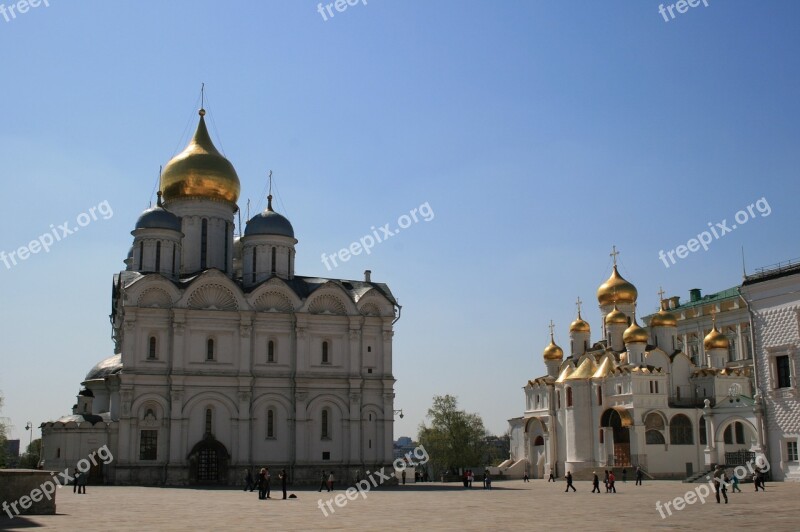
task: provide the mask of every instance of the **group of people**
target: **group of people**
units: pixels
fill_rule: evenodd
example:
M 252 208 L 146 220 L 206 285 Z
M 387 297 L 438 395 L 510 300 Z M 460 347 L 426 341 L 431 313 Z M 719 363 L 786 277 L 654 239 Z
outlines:
M 616 493 L 615 483 L 616 479 L 613 470 L 605 470 L 605 474 L 604 483 L 606 489 L 606 493 Z M 592 493 L 601 493 L 599 486 L 599 477 L 595 471 L 593 474 L 593 488 Z M 625 474 L 623 469 L 623 478 L 625 478 Z M 574 486 L 573 489 L 574 492 Z
M 328 493 L 329 492 L 333 491 L 334 487 L 333 489 L 335 478 L 332 470 L 326 477 L 326 473 L 323 469 L 321 476 L 321 483 L 318 491 L 321 492 L 323 488 L 327 488 Z M 360 477 L 360 473 L 357 473 L 357 477 Z
M 463 472 L 462 477 L 462 481 L 465 488 L 471 488 L 475 477 L 474 472 L 470 469 L 468 469 Z M 491 490 L 491 482 L 492 482 L 489 470 L 485 468 L 483 478 L 483 488 Z
M 75 467 L 73 477 L 73 493 L 82 494 L 86 494 L 86 487 L 88 479 L 87 473 L 81 472 Z
M 271 475 L 268 467 L 264 467 L 259 472 L 255 480 L 250 469 L 245 469 L 245 476 L 244 480 L 245 484 L 244 491 L 248 491 L 252 492 L 256 488 L 258 488 L 258 496 L 259 500 L 270 499 L 271 487 Z M 283 496 L 282 499 L 287 499 L 287 491 L 288 475 L 285 469 L 282 469 L 279 474 Z

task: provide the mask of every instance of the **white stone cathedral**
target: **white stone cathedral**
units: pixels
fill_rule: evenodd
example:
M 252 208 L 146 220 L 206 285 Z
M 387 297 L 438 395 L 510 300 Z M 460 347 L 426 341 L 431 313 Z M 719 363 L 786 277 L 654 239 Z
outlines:
M 704 358 L 697 365 L 680 348 L 676 317 L 668 310 L 669 302 L 662 299 L 660 311 L 651 317 L 648 331 L 639 326 L 635 314 L 638 293 L 635 287 L 618 273 L 616 260 L 611 277 L 597 289 L 597 298 L 603 319 L 601 338 L 592 342 L 590 325 L 579 316 L 569 327 L 569 356 L 556 344 L 551 330 L 551 341 L 543 353 L 548 374 L 529 381 L 524 387 L 525 407 L 523 416 L 509 420 L 511 431 L 511 457 L 499 467 L 509 477 L 520 477 L 526 470 L 532 478 L 545 478 L 551 470 L 559 477 L 570 471 L 579 479 L 589 479 L 594 470 L 627 468 L 630 479 L 636 466 L 641 467 L 649 476 L 661 478 L 684 478 L 701 475 L 717 464 L 738 465 L 764 455 L 763 407 L 758 394 L 754 396 L 752 370 L 729 358 L 729 340 L 713 324 L 704 339 Z
M 115 458 L 109 465 L 93 467 L 90 474 L 96 481 L 120 484 L 230 484 L 240 482 L 244 467 L 286 468 L 294 482 L 317 481 L 321 470 L 333 470 L 337 479 L 351 479 L 356 472 L 392 464 L 394 379 L 392 373 L 392 335 L 400 307 L 386 284 L 371 282 L 369 270 L 362 281 L 295 276 L 295 232 L 288 219 L 274 211 L 270 195 L 267 209 L 248 221 L 241 238 L 233 235 L 240 185 L 235 169 L 212 145 L 201 110 L 198 127 L 188 146 L 167 164 L 161 177 L 158 205 L 145 211 L 136 222 L 126 270 L 114 276 L 111 319 L 116 354 L 98 363 L 87 375 L 72 414 L 42 425 L 45 469 L 64 470 L 106 444 Z

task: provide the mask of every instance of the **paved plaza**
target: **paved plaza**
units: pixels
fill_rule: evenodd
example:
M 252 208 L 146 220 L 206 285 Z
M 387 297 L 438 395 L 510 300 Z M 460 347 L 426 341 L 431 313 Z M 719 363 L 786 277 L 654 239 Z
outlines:
M 769 483 L 766 492 L 754 493 L 752 484 L 743 484 L 743 493 L 729 494 L 730 503 L 717 505 L 711 494 L 705 504 L 695 503 L 662 519 L 655 505 L 681 496 L 700 485 L 669 481 L 650 482 L 638 488 L 632 483 L 618 483 L 618 494 L 592 494 L 590 482 L 576 482 L 577 493 L 564 493 L 564 481 L 554 484 L 537 479 L 528 483 L 520 481 L 495 482 L 493 491 L 486 491 L 476 486 L 471 491 L 454 484 L 432 483 L 385 488 L 347 502 L 342 509 L 331 503 L 336 512 L 325 517 L 318 506 L 318 499 L 326 500 L 342 491 L 319 493 L 315 490 L 296 490 L 297 499 L 259 501 L 256 493 L 228 490 L 128 487 L 89 487 L 85 496 L 74 495 L 69 487 L 58 491 L 57 515 L 8 518 L 0 518 L 0 530 L 48 529 L 94 531 L 143 530 L 374 530 L 515 530 L 549 528 L 560 530 L 645 530 L 649 529 L 694 530 L 701 528 L 722 530 L 749 529 L 777 531 L 798 530 L 798 501 L 800 497 L 800 483 Z

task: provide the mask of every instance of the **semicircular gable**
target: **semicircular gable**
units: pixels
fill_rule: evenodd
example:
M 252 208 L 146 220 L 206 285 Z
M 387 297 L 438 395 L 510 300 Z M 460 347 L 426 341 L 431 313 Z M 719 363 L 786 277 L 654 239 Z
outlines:
M 261 285 L 247 296 L 247 300 L 256 311 L 267 312 L 292 312 L 300 307 L 302 303 L 292 289 L 286 285 L 286 283 L 278 278 L 273 277 Z
M 670 360 L 669 356 L 663 351 L 659 349 L 655 349 L 646 353 L 645 358 L 645 363 L 651 365 L 667 369 L 671 367 Z
M 127 287 L 125 291 L 128 304 L 134 304 L 138 307 L 149 308 L 171 308 L 180 298 L 180 292 L 176 286 L 160 275 L 153 274 L 142 277 Z
M 335 282 L 331 281 L 327 281 L 326 283 L 315 290 L 309 295 L 306 301 L 305 308 L 309 313 L 316 314 L 329 313 L 333 314 L 352 315 L 358 314 L 359 312 L 349 293 L 341 286 Z M 331 298 L 325 296 L 332 296 L 342 307 L 341 309 Z M 325 305 L 334 305 L 335 311 L 331 308 L 324 306 Z
M 308 302 L 307 307 L 308 312 L 312 314 L 324 314 L 347 315 L 347 310 L 344 303 L 340 297 L 329 292 L 320 295 L 316 295 Z
M 358 299 L 357 306 L 360 313 L 369 316 L 394 316 L 394 310 L 392 305 L 388 300 L 388 299 L 375 289 L 371 288 L 362 296 Z

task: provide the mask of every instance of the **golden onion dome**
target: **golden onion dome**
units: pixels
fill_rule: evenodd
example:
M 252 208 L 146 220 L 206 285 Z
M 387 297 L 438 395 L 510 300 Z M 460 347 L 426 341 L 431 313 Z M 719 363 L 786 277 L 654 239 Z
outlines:
M 677 327 L 677 320 L 675 316 L 671 313 L 662 309 L 652 317 L 650 323 L 650 327 Z
M 238 199 L 240 191 L 240 181 L 232 164 L 216 149 L 211 140 L 204 119 L 205 111 L 201 108 L 199 122 L 194 136 L 184 150 L 169 161 L 161 176 L 161 188 L 165 201 L 188 197 L 193 197 L 217 199 L 235 203 Z
M 621 324 L 628 325 L 628 319 L 627 315 L 618 309 L 615 305 L 613 310 L 605 317 L 605 325 L 617 324 Z
M 634 285 L 623 278 L 619 273 L 616 265 L 614 265 L 612 273 L 608 280 L 601 285 L 597 291 L 597 297 L 600 305 L 605 305 L 615 303 L 635 303 L 638 296 L 638 292 Z
M 549 345 L 544 349 L 543 356 L 544 360 L 562 360 L 564 355 L 563 350 L 557 345 L 554 342 L 552 335 L 551 336 L 551 341 Z
M 720 332 L 716 328 L 716 326 L 712 326 L 712 330 L 709 334 L 705 336 L 704 341 L 704 346 L 705 350 L 718 349 L 729 349 L 729 340 Z
M 576 320 L 571 323 L 569 330 L 571 332 L 590 332 L 590 324 L 583 320 L 581 316 L 580 311 L 578 311 L 578 315 Z
M 634 319 L 630 326 L 623 332 L 623 341 L 625 344 L 632 343 L 647 343 L 649 340 L 649 335 L 646 330 L 640 327 L 634 317 Z

